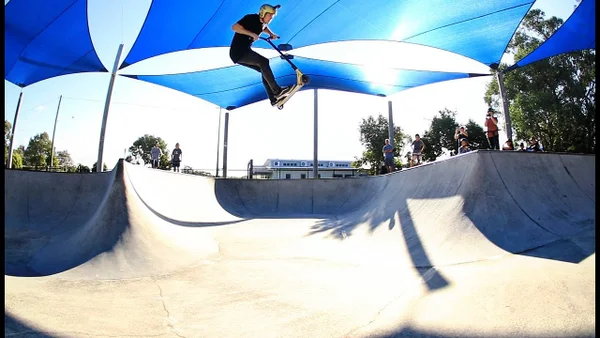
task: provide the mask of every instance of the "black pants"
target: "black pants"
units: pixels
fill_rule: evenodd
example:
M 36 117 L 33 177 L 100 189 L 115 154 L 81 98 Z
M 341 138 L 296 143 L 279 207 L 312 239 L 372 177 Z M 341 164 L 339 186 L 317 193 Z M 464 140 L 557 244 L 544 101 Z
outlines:
M 488 141 L 491 149 L 499 150 L 500 149 L 499 142 L 499 136 L 497 133 L 495 136 L 489 137 L 488 135 Z
M 236 63 L 249 68 L 256 70 L 262 74 L 262 81 L 270 100 L 274 101 L 276 96 L 281 91 L 281 87 L 277 83 L 275 79 L 272 71 L 270 67 L 268 59 L 252 50 L 249 50 L 248 52 L 238 59 Z

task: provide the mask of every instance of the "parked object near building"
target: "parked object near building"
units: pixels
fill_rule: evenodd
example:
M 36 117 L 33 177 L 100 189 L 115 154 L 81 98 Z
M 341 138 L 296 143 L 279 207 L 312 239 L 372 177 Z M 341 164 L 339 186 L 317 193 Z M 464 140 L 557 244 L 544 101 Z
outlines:
M 263 165 L 252 167 L 252 177 L 255 179 L 303 179 L 314 178 L 313 173 L 314 160 L 286 159 L 267 159 Z M 324 160 L 318 162 L 318 178 L 339 178 L 358 177 L 358 168 L 353 168 L 350 161 L 332 161 Z

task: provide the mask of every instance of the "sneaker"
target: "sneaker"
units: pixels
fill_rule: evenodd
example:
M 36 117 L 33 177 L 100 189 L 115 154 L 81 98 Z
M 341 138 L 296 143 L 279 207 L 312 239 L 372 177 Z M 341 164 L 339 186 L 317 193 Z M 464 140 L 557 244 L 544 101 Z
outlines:
M 284 86 L 286 87 L 281 87 L 281 89 L 277 96 L 277 98 L 280 98 L 285 96 L 291 91 L 293 87 L 291 86 Z

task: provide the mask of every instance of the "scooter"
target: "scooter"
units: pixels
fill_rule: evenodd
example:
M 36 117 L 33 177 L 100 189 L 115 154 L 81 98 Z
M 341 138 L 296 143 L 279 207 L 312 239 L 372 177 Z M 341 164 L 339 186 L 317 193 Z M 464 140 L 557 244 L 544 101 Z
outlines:
M 302 73 L 290 60 L 290 56 L 282 53 L 280 49 L 272 42 L 270 38 L 266 38 L 260 37 L 269 43 L 281 56 L 281 58 L 286 60 L 296 72 L 296 79 L 297 79 L 296 83 L 288 93 L 281 97 L 276 101 L 275 105 L 279 110 L 283 109 L 284 105 L 295 93 L 299 91 L 302 87 L 310 82 L 310 78 Z

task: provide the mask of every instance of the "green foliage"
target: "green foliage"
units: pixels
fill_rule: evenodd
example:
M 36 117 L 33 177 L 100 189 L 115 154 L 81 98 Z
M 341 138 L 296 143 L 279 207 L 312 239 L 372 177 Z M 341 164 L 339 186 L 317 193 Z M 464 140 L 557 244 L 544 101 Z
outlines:
M 385 139 L 389 138 L 389 127 L 388 120 L 383 115 L 379 114 L 377 118 L 370 116 L 366 119 L 363 119 L 359 127 L 360 135 L 360 140 L 365 149 L 362 154 L 362 158 L 356 158 L 352 165 L 359 168 L 365 165 L 370 166 L 369 173 L 374 175 L 379 171 L 380 163 L 384 161 L 384 157 L 382 149 L 385 144 Z M 396 154 L 400 153 L 404 144 L 405 135 L 400 127 L 394 126 L 394 146 L 396 149 Z
M 468 136 L 469 143 L 472 150 L 481 149 L 490 149 L 490 146 L 486 136 L 486 134 L 482 126 L 479 125 L 474 121 L 471 118 L 468 123 L 465 125 Z
M 58 151 L 55 156 L 58 162 L 58 166 L 63 167 L 74 167 L 72 159 L 67 149 L 62 151 Z
M 7 147 L 10 140 L 11 132 L 12 125 L 11 124 L 9 121 L 5 120 L 5 147 Z
M 167 150 L 167 146 L 166 142 L 159 137 L 156 137 L 152 135 L 145 134 L 144 136 L 138 138 L 129 149 L 129 151 L 132 155 L 134 157 L 142 160 L 145 165 L 151 163 L 151 150 L 157 142 L 162 152 L 159 162 L 159 169 L 169 170 L 171 166 L 170 156 Z
M 24 156 L 25 164 L 36 168 L 40 167 L 44 167 L 49 164 L 50 153 L 51 149 L 51 141 L 48 135 L 45 131 L 44 133 L 38 134 L 31 138 L 27 147 L 24 152 Z
M 443 154 L 443 148 L 453 151 L 457 151 L 457 143 L 454 137 L 456 130 L 459 126 L 455 120 L 456 112 L 451 111 L 446 108 L 443 110 L 439 111 L 439 116 L 435 116 L 432 120 L 429 130 L 424 133 L 421 138 L 425 144 L 425 150 L 422 155 L 423 160 L 424 162 L 435 161 L 436 158 Z
M 17 169 L 19 169 L 23 168 L 23 160 L 22 153 L 17 150 L 13 150 L 12 164 L 12 168 Z
M 595 153 L 595 50 L 584 50 L 554 56 L 506 73 L 504 79 L 511 120 L 515 136 L 514 140 L 529 140 L 532 136 L 540 140 L 545 150 L 564 152 Z M 509 52 L 515 53 L 515 60 L 520 60 L 546 40 L 562 25 L 563 21 L 555 17 L 545 19 L 545 13 L 535 8 L 527 14 L 522 24 L 509 45 Z M 484 100 L 493 107 L 499 107 L 499 91 L 497 82 L 493 80 L 488 84 Z M 507 68 L 503 63 L 499 69 Z
M 12 127 L 10 122 L 6 120 L 5 121 L 5 159 L 4 163 L 6 164 L 8 160 L 9 146 L 11 134 L 11 129 Z

